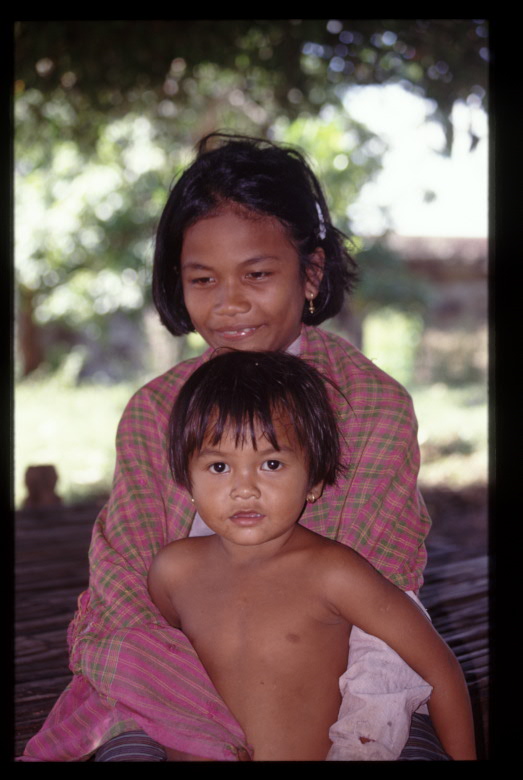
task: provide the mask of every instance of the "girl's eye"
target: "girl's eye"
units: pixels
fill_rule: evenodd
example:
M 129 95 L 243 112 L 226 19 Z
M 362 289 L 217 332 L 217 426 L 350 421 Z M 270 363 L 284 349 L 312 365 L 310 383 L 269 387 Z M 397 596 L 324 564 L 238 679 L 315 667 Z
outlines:
M 222 462 L 218 462 L 210 465 L 209 470 L 214 474 L 222 474 L 227 472 L 231 469 L 226 463 Z
M 248 273 L 247 276 L 250 279 L 257 280 L 267 278 L 271 275 L 271 272 L 267 271 L 255 271 Z
M 215 280 L 211 277 L 201 277 L 199 278 L 195 278 L 190 280 L 190 284 L 193 286 L 205 286 L 213 282 Z
M 275 471 L 280 470 L 283 466 L 282 462 L 278 460 L 273 459 L 265 461 L 262 465 L 262 470 Z

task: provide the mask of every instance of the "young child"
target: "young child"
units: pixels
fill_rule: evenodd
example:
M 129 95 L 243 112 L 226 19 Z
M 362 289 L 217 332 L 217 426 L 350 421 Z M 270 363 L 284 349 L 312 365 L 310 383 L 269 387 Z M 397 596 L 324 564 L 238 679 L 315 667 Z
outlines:
M 186 633 L 219 693 L 244 730 L 255 760 L 325 760 L 330 747 L 329 728 L 337 719 L 341 700 L 338 681 L 347 666 L 347 651 L 352 624 L 384 640 L 433 687 L 428 709 L 444 749 L 453 759 L 475 759 L 471 712 L 467 690 L 458 662 L 417 605 L 350 548 L 312 532 L 298 523 L 306 503 L 318 501 L 325 485 L 333 485 L 342 469 L 336 421 L 320 374 L 300 358 L 277 352 L 234 351 L 216 355 L 196 370 L 183 387 L 174 406 L 170 424 L 170 460 L 173 478 L 190 492 L 198 512 L 214 535 L 172 541 L 154 558 L 148 580 L 150 595 L 167 622 Z

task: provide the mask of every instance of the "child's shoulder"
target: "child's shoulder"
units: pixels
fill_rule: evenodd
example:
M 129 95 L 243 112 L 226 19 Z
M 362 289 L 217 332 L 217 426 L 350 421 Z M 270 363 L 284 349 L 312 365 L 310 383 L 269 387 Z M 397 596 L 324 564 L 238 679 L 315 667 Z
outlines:
M 319 543 L 315 539 L 311 546 L 313 552 L 310 556 L 309 571 L 314 571 L 313 575 L 320 591 L 329 605 L 356 625 L 362 608 L 376 609 L 389 599 L 392 591 L 396 592 L 398 589 L 384 578 L 366 559 L 353 549 L 339 542 L 321 537 Z
M 186 575 L 199 551 L 202 546 L 205 546 L 205 541 L 208 537 L 189 537 L 177 540 L 169 543 L 158 551 L 152 562 L 150 569 L 149 577 L 157 577 L 166 578 L 170 580 Z
M 340 542 L 319 536 L 320 543 L 317 547 L 316 559 L 326 580 L 332 585 L 337 585 L 341 583 L 345 585 L 349 582 L 356 584 L 378 579 L 384 579 L 370 562 L 355 550 Z
M 356 551 L 339 542 L 322 537 L 309 530 L 308 534 L 313 534 L 306 541 L 308 553 L 301 569 L 307 570 L 307 579 L 315 581 L 317 591 L 335 614 L 341 614 L 352 623 L 356 623 L 356 607 L 360 608 L 362 604 L 375 604 L 376 594 L 384 581 L 380 574 Z
M 200 548 L 205 548 L 208 544 L 211 537 L 207 536 L 195 536 L 193 537 L 187 537 L 172 541 L 166 545 L 158 552 L 156 557 L 168 560 L 179 557 L 184 557 L 198 552 Z
M 352 566 L 357 567 L 363 559 L 361 555 L 351 548 L 340 542 L 325 537 L 309 529 L 303 528 L 306 533 L 305 539 L 308 546 L 318 565 L 328 572 L 332 572 Z M 364 565 L 370 565 L 365 562 Z

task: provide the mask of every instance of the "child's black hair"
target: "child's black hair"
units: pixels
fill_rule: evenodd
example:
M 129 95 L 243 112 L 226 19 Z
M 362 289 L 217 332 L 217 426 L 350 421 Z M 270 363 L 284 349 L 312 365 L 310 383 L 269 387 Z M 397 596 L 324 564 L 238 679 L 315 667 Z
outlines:
M 285 424 L 291 425 L 298 444 L 303 451 L 307 460 L 309 475 L 309 487 L 322 482 L 329 485 L 334 483 L 341 468 L 339 435 L 335 415 L 329 400 L 324 380 L 316 369 L 301 359 L 287 353 L 277 352 L 228 351 L 217 354 L 198 368 L 184 384 L 172 410 L 169 426 L 169 454 L 171 471 L 175 481 L 191 490 L 189 467 L 191 456 L 201 450 L 206 438 L 215 446 L 226 432 L 232 432 L 239 447 L 250 438 L 256 449 L 256 430 L 263 434 L 276 450 L 280 449 L 274 426 L 274 417 L 281 417 Z
M 314 302 L 315 312 L 311 314 L 304 302 L 302 322 L 316 326 L 340 312 L 346 294 L 353 289 L 357 276 L 356 263 L 345 248 L 346 237 L 332 225 L 327 205 L 320 184 L 302 154 L 295 149 L 282 147 L 265 140 L 221 133 L 211 133 L 199 142 L 196 158 L 177 181 L 170 194 L 158 225 L 153 266 L 153 299 L 162 322 L 173 335 L 181 335 L 195 330 L 184 303 L 180 266 L 180 261 L 184 232 L 200 219 L 217 213 L 228 203 L 262 215 L 276 217 L 286 228 L 299 256 L 301 272 L 304 277 L 313 263 L 311 255 L 318 248 L 324 249 L 325 259 L 322 281 Z

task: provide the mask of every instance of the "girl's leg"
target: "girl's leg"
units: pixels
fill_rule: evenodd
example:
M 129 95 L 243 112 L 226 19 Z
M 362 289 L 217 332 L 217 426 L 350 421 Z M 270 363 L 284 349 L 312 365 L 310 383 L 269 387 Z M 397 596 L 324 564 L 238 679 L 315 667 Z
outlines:
M 408 740 L 397 761 L 441 761 L 452 760 L 450 756 L 444 751 L 434 730 L 429 716 L 421 713 L 414 713 L 412 717 L 411 726 Z
M 142 762 L 167 761 L 167 756 L 163 747 L 142 731 L 136 730 L 137 731 L 126 732 L 114 737 L 98 749 L 91 760 L 96 762 L 115 761 Z
M 118 735 L 99 748 L 91 760 L 97 762 L 104 761 L 119 761 L 140 762 L 167 761 L 167 755 L 163 747 L 142 731 L 133 731 Z M 428 715 L 414 713 L 408 740 L 397 761 L 441 761 L 452 760 L 444 751 L 435 733 Z
M 149 762 L 160 761 L 192 761 L 205 762 L 213 760 L 170 749 L 166 749 L 142 731 L 137 730 L 123 733 L 112 739 L 99 748 L 89 760 L 97 762 L 116 761 L 136 762 L 141 761 Z M 249 760 L 248 756 L 240 755 L 239 760 Z

